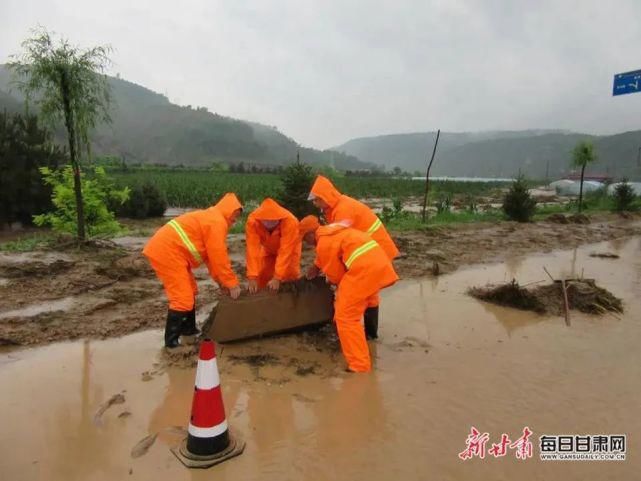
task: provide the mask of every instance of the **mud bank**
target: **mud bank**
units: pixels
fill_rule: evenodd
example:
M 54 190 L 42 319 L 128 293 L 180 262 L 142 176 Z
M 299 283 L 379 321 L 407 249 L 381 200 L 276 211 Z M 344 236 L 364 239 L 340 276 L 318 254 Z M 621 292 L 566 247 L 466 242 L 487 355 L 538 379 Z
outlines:
M 510 282 L 498 285 L 482 286 L 476 286 L 469 289 L 468 294 L 478 299 L 504 306 L 546 314 L 560 315 L 565 312 L 565 299 L 567 299 L 567 310 L 578 310 L 585 313 L 596 314 L 619 313 L 623 311 L 622 301 L 607 290 L 597 286 L 593 279 L 582 279 L 568 280 L 566 285 L 559 282 L 549 284 L 526 287 L 520 286 L 514 279 Z
M 394 235 L 403 256 L 394 263 L 403 277 L 420 277 L 433 274 L 434 264 L 438 264 L 439 273 L 452 272 L 461 266 L 475 263 L 503 261 L 507 258 L 537 252 L 548 252 L 556 249 L 573 248 L 584 244 L 641 234 L 641 221 L 624 219 L 614 215 L 602 215 L 590 217 L 587 224 L 560 224 L 552 220 L 533 223 L 502 222 L 491 224 L 472 224 L 435 228 L 422 232 L 398 233 Z
M 81 249 L 67 248 L 61 251 L 33 252 L 24 254 L 0 253 L 0 345 L 35 345 L 70 339 L 115 337 L 142 330 L 163 326 L 167 307 L 162 289 L 146 261 L 139 253 L 146 237 L 128 237 L 117 240 L 118 246 Z M 424 232 L 399 233 L 394 234 L 403 255 L 395 263 L 400 276 L 405 279 L 452 272 L 462 266 L 480 262 L 509 261 L 512 257 L 528 253 L 576 246 L 587 243 L 641 234 L 641 222 L 606 216 L 591 219 L 590 224 L 576 224 L 564 225 L 552 222 L 525 224 L 506 223 L 465 225 L 430 229 Z M 201 322 L 206 317 L 218 294 L 214 283 L 210 281 L 206 268 L 195 271 L 200 287 L 199 302 Z M 231 235 L 228 240 L 232 264 L 237 273 L 243 275 L 244 241 L 241 235 Z M 313 252 L 307 248 L 304 252 L 304 264 L 311 263 Z
M 152 330 L 106 341 L 79 341 L 0 353 L 0 382 L 6 395 L 0 397 L 0 420 L 4 435 L 0 437 L 0 474 L 11 481 L 38 479 L 57 481 L 130 479 L 183 480 L 373 480 L 476 479 L 486 481 L 537 479 L 573 481 L 636 479 L 641 463 L 634 440 L 641 436 L 638 347 L 641 342 L 641 240 L 636 238 L 543 255 L 510 258 L 505 264 L 471 266 L 436 278 L 404 281 L 382 293 L 380 340 L 370 343 L 376 369 L 369 375 L 347 375 L 331 330 L 218 346 L 218 361 L 228 422 L 248 442 L 244 455 L 209 471 L 187 471 L 168 450 L 181 439 L 189 419 L 195 373 L 193 368 L 179 368 L 163 355 L 161 331 Z M 581 271 L 624 300 L 625 311 L 620 320 L 576 312 L 569 328 L 559 316 L 538 315 L 480 302 L 466 295 L 468 286 L 504 282 L 517 276 L 524 284 L 546 279 L 544 264 L 554 277 L 570 277 Z M 537 459 L 539 435 L 625 433 L 628 437 L 628 459 L 624 462 L 543 462 Z M 533 433 L 534 457 L 521 462 L 514 457 L 460 460 L 471 425 L 490 434 L 490 442 L 498 442 L 503 432 L 515 439 L 527 425 Z M 621 255 L 619 260 L 591 258 L 589 252 L 605 250 Z M 95 415 L 114 399 L 118 401 L 100 413 L 101 424 L 96 426 Z

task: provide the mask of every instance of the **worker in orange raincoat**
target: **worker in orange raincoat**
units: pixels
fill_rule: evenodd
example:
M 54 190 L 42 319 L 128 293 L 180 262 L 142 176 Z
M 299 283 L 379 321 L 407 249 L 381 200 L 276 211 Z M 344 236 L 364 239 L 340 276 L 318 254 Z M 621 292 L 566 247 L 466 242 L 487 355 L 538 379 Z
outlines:
M 278 291 L 281 282 L 297 280 L 300 276 L 301 243 L 299 238 L 298 221 L 295 216 L 272 199 L 267 197 L 260 206 L 249 215 L 246 225 L 246 275 L 249 282 L 249 293 L 255 293 L 259 289 L 267 286 L 274 291 Z
M 322 175 L 318 175 L 311 189 L 309 198 L 317 208 L 321 209 L 328 223 L 335 223 L 341 221 L 349 221 L 352 228 L 366 233 L 372 237 L 385 252 L 391 261 L 398 256 L 399 252 L 394 242 L 381 221 L 369 207 L 361 202 L 348 196 L 341 194 L 331 182 L 331 181 Z M 365 320 L 364 325 L 367 338 L 374 339 L 378 337 L 379 299 L 376 295 L 371 299 L 365 314 Z
M 199 333 L 195 323 L 195 299 L 198 289 L 192 270 L 202 264 L 206 264 L 212 278 L 222 287 L 228 290 L 231 297 L 235 300 L 240 294 L 240 287 L 238 279 L 231 267 L 226 244 L 227 231 L 234 223 L 242 211 L 242 205 L 234 193 L 226 193 L 218 203 L 208 209 L 192 211 L 177 217 L 159 229 L 146 245 L 143 251 L 164 287 L 169 303 L 169 308 L 165 330 L 165 346 L 169 348 L 178 347 L 180 335 L 195 335 Z
M 308 216 L 300 221 L 300 231 L 302 239 L 310 245 L 315 245 L 316 255 L 314 263 L 316 270 L 308 273 L 310 277 L 315 272 L 322 271 L 330 283 L 337 285 L 334 307 L 334 317 L 342 350 L 350 371 L 357 372 L 368 372 L 371 368 L 371 360 L 364 330 L 360 321 L 373 298 L 377 298 L 380 290 L 393 284 L 399 279 L 388 256 L 379 244 L 368 235 L 341 222 L 321 227 L 316 216 Z

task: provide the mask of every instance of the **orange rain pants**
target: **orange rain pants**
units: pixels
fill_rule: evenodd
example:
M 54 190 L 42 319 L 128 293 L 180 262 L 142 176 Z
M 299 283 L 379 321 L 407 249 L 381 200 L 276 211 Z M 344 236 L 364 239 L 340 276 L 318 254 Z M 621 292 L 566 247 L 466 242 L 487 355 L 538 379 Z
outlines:
M 153 259 L 149 259 L 151 265 L 162 284 L 169 303 L 169 309 L 176 311 L 186 312 L 190 311 L 194 308 L 195 298 L 198 292 L 198 287 L 190 265 L 178 256 L 168 256 L 161 261 Z
M 318 228 L 316 234 L 317 243 L 315 265 L 325 273 L 329 282 L 338 285 L 335 301 L 335 320 L 342 351 L 350 370 L 356 372 L 367 372 L 371 370 L 371 359 L 361 320 L 365 310 L 378 304 L 379 291 L 395 283 L 399 279 L 389 259 L 381 247 L 366 234 L 355 229 L 335 224 Z

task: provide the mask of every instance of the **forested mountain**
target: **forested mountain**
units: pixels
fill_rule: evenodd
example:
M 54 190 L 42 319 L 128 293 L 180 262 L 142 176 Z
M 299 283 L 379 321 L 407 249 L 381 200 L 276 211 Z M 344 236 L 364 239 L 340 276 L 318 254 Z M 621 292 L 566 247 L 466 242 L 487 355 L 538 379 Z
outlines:
M 365 169 L 373 166 L 362 163 L 355 157 L 330 151 L 321 151 L 303 147 L 274 128 L 250 122 L 242 121 L 210 112 L 205 107 L 180 106 L 171 103 L 165 96 L 133 83 L 118 78 L 108 77 L 113 95 L 112 124 L 100 126 L 93 137 L 92 149 L 97 154 L 106 154 L 120 156 L 128 163 L 149 163 L 173 165 L 198 166 L 208 165 L 214 162 L 255 164 L 260 165 L 281 165 L 294 161 L 299 150 L 302 160 L 313 164 L 333 166 L 338 169 Z M 6 67 L 0 66 L 0 110 L 6 109 L 10 111 L 22 110 L 22 97 L 10 83 L 10 72 Z
M 597 136 L 563 131 L 541 130 L 520 131 L 491 131 L 475 133 L 441 133 L 436 158 L 431 172 L 436 175 L 486 177 L 511 177 L 521 172 L 530 177 L 542 179 L 547 175 L 553 179 L 569 172 L 572 150 L 578 141 L 587 139 L 593 141 L 599 160 L 587 169 L 592 172 L 607 173 L 617 177 L 641 178 L 641 169 L 637 164 L 637 157 L 641 143 L 641 131 L 630 132 L 608 136 Z M 426 156 L 430 156 L 436 135 L 435 131 L 423 133 L 399 134 L 353 139 L 334 149 L 359 158 L 364 161 L 379 164 L 391 169 L 397 166 L 406 171 L 424 171 L 426 166 Z

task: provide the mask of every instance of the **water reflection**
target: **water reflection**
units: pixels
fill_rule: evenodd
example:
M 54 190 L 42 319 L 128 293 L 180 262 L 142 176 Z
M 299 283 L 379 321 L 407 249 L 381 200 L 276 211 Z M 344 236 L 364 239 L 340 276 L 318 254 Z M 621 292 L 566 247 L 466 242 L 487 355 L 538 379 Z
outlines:
M 482 306 L 483 310 L 497 320 L 504 329 L 509 338 L 519 329 L 531 326 L 545 321 L 549 321 L 551 317 L 541 315 L 531 312 L 495 305 L 488 302 L 478 301 L 479 305 Z
M 92 383 L 92 354 L 90 341 L 84 341 L 82 348 L 81 374 L 78 403 L 61 404 L 53 414 L 51 424 L 46 424 L 45 433 L 49 449 L 47 455 L 51 462 L 52 475 L 45 476 L 46 478 L 65 479 L 89 479 L 98 471 L 114 479 L 119 479 L 124 476 L 124 467 L 118 462 L 113 454 L 117 450 L 119 443 L 116 433 L 113 429 L 104 429 L 94 423 L 93 416 L 98 404 L 105 400 L 99 383 Z

